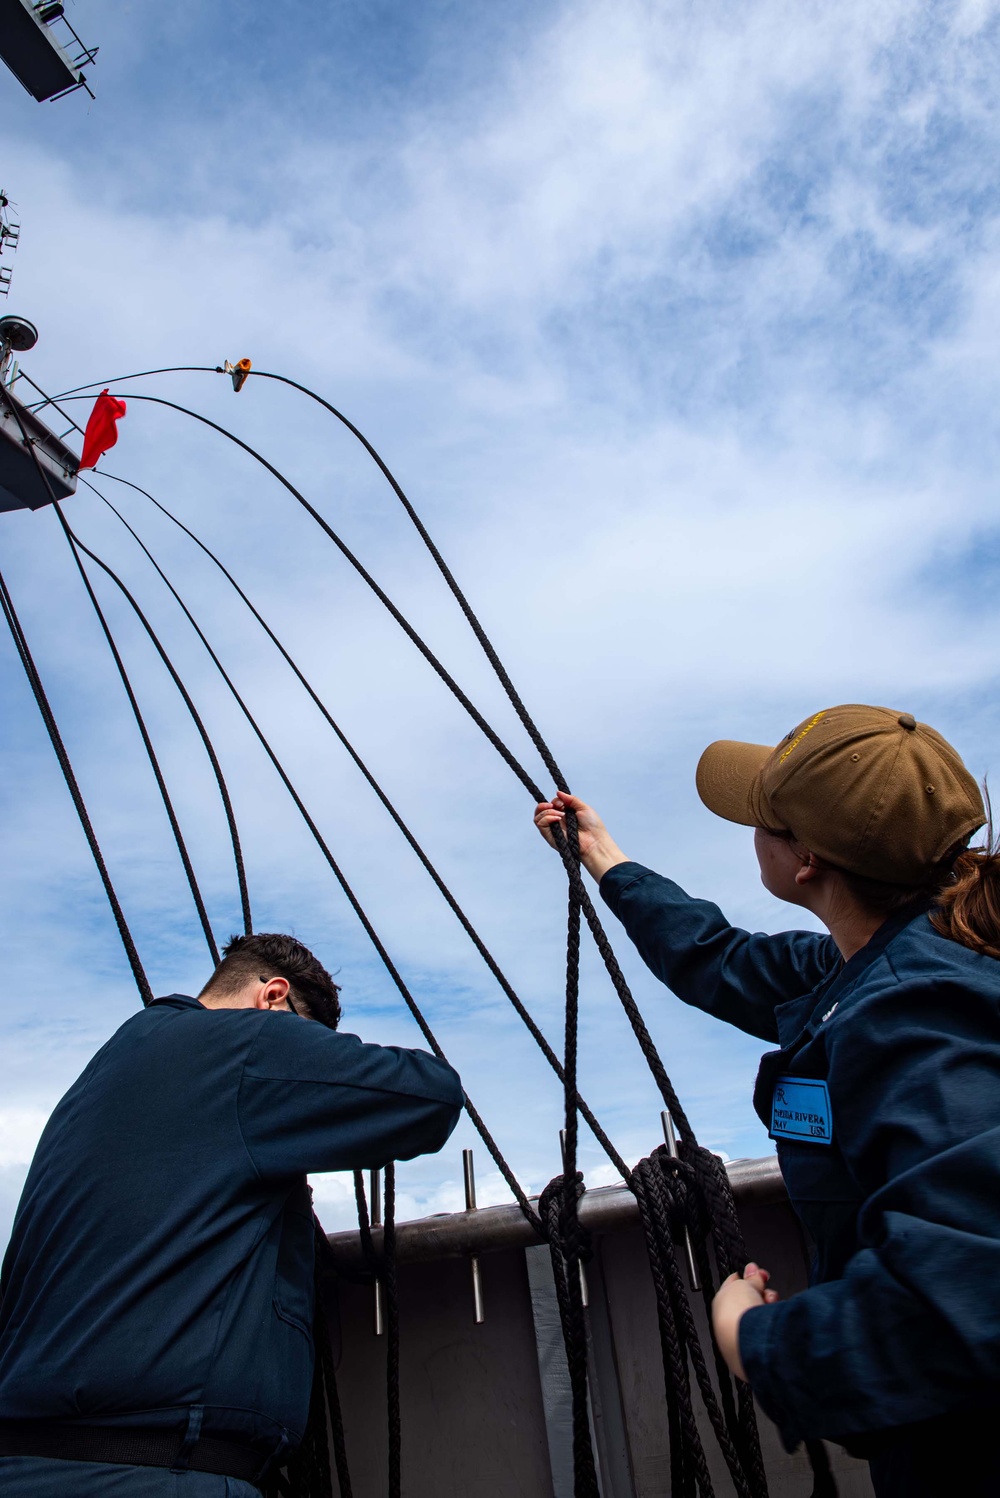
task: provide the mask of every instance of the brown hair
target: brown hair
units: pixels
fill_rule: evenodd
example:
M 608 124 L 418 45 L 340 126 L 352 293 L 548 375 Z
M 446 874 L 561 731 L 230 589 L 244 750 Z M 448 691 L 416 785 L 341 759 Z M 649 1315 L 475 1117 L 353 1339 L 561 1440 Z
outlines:
M 222 959 L 201 995 L 237 993 L 256 979 L 285 978 L 290 984 L 290 1007 L 335 1030 L 341 1017 L 338 986 L 312 953 L 291 935 L 258 933 L 232 937 L 223 949 Z
M 930 919 L 940 933 L 983 955 L 1000 959 L 1000 853 L 990 821 L 986 846 L 961 850 L 955 860 L 950 880 L 939 892 Z

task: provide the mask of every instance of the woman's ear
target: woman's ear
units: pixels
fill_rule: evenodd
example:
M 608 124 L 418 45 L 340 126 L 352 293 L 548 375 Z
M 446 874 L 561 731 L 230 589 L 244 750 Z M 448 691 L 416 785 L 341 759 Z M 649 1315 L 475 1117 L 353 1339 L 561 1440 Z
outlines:
M 802 886 L 814 881 L 824 873 L 828 867 L 824 860 L 807 849 L 802 854 L 800 866 L 795 875 L 795 881 L 797 885 Z

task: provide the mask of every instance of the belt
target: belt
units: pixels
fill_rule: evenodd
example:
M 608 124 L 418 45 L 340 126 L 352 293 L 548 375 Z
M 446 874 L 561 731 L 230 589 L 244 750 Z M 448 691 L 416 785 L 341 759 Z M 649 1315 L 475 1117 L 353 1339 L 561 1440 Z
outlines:
M 269 1463 L 261 1454 L 245 1444 L 211 1436 L 200 1437 L 187 1449 L 182 1435 L 175 1432 L 32 1421 L 0 1421 L 0 1456 L 23 1456 L 122 1465 L 194 1470 L 238 1479 L 254 1484 Z

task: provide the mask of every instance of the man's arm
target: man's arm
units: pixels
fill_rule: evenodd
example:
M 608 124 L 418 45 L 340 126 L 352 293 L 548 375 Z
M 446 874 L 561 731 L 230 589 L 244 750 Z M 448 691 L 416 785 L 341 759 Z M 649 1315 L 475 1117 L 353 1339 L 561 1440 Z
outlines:
M 1000 1171 L 1000 1056 L 993 999 L 950 984 L 913 981 L 865 1000 L 844 1017 L 839 1037 L 830 1026 L 830 1080 L 835 1131 L 848 1163 L 870 1195 L 859 1220 L 860 1249 L 841 1279 L 811 1288 L 785 1303 L 748 1310 L 739 1323 L 739 1351 L 751 1385 L 790 1447 L 807 1436 L 840 1439 L 918 1421 L 949 1410 L 1000 1386 Z
M 423 1051 L 369 1044 L 294 1015 L 276 1013 L 264 1017 L 259 1034 L 247 1058 L 239 1090 L 239 1120 L 245 1144 L 257 1171 L 264 1177 L 368 1167 L 438 1151 L 453 1132 L 465 1098 L 458 1074 L 446 1063 Z

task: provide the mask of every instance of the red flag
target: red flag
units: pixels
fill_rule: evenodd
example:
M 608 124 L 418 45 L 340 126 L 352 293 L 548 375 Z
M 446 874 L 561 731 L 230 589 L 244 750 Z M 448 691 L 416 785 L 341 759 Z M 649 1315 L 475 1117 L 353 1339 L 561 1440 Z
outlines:
M 94 468 L 101 458 L 118 441 L 117 421 L 126 414 L 126 402 L 120 398 L 110 396 L 106 387 L 97 398 L 87 423 L 80 469 Z

